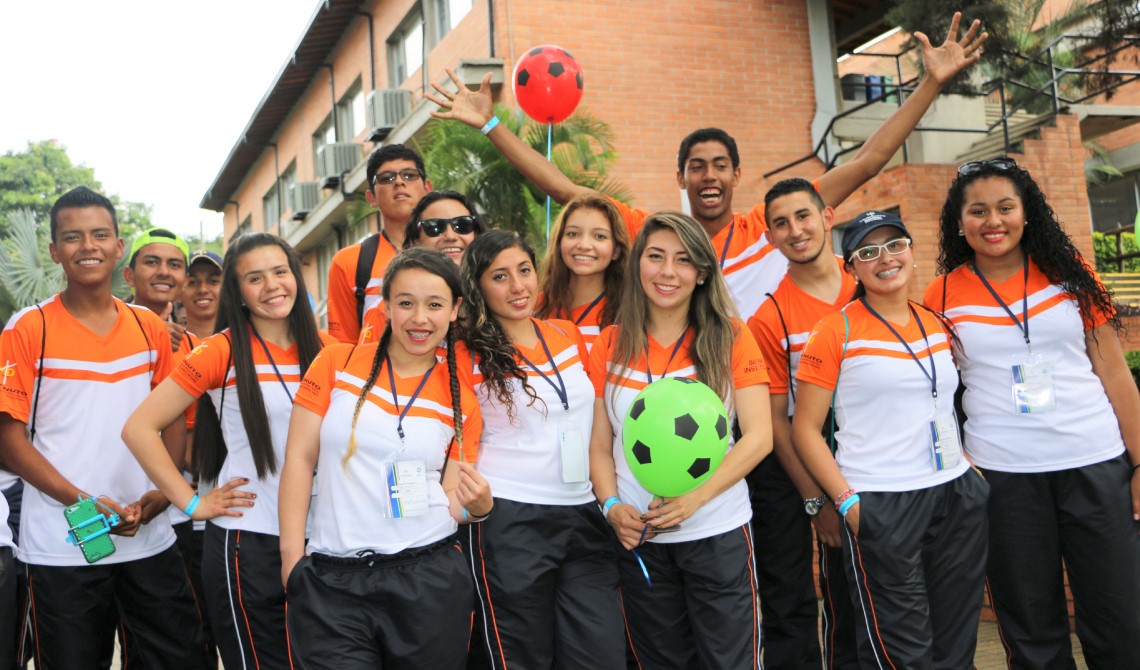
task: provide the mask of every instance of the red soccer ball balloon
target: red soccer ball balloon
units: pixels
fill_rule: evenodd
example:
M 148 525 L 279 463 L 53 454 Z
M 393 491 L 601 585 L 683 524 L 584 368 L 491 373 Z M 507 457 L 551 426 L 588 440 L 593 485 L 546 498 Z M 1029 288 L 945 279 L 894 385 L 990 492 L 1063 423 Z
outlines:
M 552 45 L 541 45 L 528 50 L 518 61 L 514 70 L 513 87 L 516 100 L 527 115 L 541 123 L 558 123 L 565 119 L 575 110 L 581 99 L 583 91 L 583 72 L 575 58 L 568 52 L 560 47 Z

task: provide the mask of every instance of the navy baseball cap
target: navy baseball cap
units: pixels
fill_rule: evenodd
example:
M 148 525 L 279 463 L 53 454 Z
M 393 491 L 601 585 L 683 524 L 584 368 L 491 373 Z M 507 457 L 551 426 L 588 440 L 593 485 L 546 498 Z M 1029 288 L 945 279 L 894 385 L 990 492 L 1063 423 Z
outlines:
M 877 210 L 870 210 L 859 215 L 850 223 L 843 228 L 842 247 L 844 259 L 849 259 L 853 253 L 870 233 L 879 228 L 886 226 L 894 227 L 903 233 L 909 239 L 913 239 L 900 218 L 893 214 Z
M 198 250 L 189 255 L 189 266 L 193 266 L 196 262 L 203 261 L 214 264 L 220 271 L 222 268 L 222 258 L 217 254 L 213 252 L 205 250 Z

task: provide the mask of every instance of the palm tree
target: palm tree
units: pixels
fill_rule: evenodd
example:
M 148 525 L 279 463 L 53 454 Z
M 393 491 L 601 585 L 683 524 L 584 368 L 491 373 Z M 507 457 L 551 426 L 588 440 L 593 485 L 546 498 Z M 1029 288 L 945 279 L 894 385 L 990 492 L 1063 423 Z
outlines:
M 64 278 L 61 267 L 51 261 L 48 251 L 50 227 L 37 224 L 34 212 L 29 209 L 21 209 L 8 213 L 8 235 L 0 241 L 0 321 L 6 322 L 16 311 L 52 296 L 64 287 Z M 112 278 L 112 291 L 116 296 L 125 297 L 131 293 L 124 280 L 122 269 L 127 265 L 125 256 L 117 262 Z
M 428 171 L 437 187 L 454 189 L 468 196 L 493 227 L 514 230 L 545 247 L 545 195 L 521 175 L 478 130 L 465 124 L 445 121 L 435 121 L 428 125 L 423 153 Z M 563 122 L 552 127 L 552 160 L 571 181 L 623 201 L 629 201 L 631 194 L 628 187 L 606 176 L 616 159 L 612 130 L 607 123 L 580 109 Z M 533 121 L 520 112 L 514 112 L 497 104 L 495 112 L 503 125 L 540 153 L 546 154 L 548 126 Z M 552 203 L 551 218 L 557 216 L 559 205 Z

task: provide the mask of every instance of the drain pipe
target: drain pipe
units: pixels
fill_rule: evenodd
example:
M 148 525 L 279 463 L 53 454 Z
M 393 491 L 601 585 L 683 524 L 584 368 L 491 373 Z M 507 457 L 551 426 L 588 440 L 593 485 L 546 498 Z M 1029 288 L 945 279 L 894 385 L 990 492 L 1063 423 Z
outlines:
M 325 0 L 325 7 L 326 11 L 349 14 L 367 18 L 368 24 L 368 34 L 370 58 L 370 90 L 376 89 L 376 82 L 374 38 L 374 34 L 373 15 L 369 12 L 361 10 L 334 10 L 331 6 L 331 0 Z

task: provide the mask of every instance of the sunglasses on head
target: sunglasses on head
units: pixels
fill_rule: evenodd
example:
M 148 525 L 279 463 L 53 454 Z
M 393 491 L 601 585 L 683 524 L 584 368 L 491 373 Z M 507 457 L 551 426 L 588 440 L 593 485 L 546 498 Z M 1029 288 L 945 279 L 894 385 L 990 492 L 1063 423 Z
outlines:
M 1002 171 L 1009 171 L 1017 168 L 1017 164 L 1013 159 L 1004 157 L 968 162 L 962 165 L 958 168 L 957 173 L 962 176 L 969 176 L 977 173 L 985 168 L 990 167 Z
M 428 237 L 438 237 L 443 235 L 447 226 L 450 226 L 455 233 L 461 235 L 469 234 L 474 231 L 477 221 L 476 217 L 472 215 L 465 215 L 448 219 L 442 218 L 435 218 L 422 220 L 417 224 L 419 228 Z

